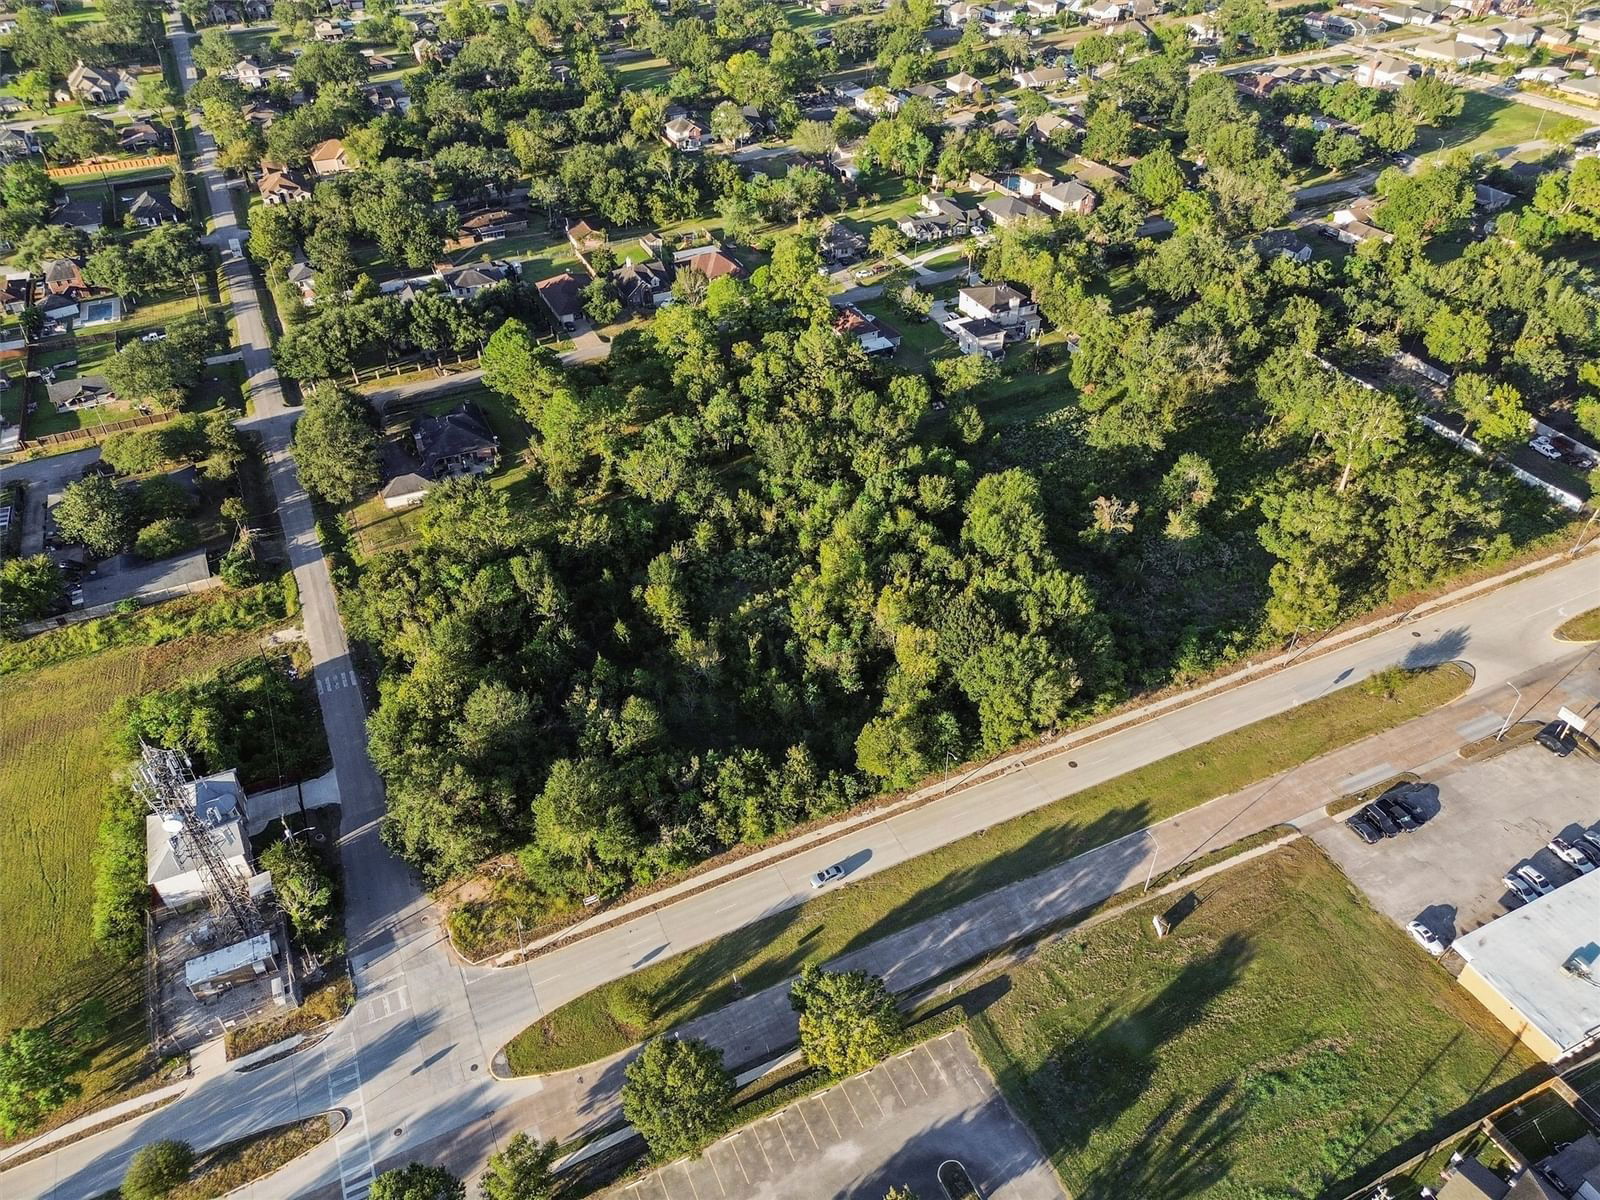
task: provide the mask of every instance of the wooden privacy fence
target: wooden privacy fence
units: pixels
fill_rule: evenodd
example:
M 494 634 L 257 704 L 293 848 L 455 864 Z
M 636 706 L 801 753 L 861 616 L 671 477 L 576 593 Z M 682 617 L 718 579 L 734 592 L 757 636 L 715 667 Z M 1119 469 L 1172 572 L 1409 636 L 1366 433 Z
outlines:
M 26 439 L 22 443 L 23 448 L 66 443 L 75 441 L 94 440 L 115 433 L 161 423 L 171 419 L 176 414 L 169 412 L 159 412 L 102 423 L 92 426 L 46 434 Z
M 77 178 L 90 175 L 98 176 L 109 171 L 118 172 L 148 168 L 169 167 L 177 162 L 176 155 L 169 154 L 130 159 L 118 159 L 99 162 L 90 162 L 47 168 L 47 175 L 53 179 Z

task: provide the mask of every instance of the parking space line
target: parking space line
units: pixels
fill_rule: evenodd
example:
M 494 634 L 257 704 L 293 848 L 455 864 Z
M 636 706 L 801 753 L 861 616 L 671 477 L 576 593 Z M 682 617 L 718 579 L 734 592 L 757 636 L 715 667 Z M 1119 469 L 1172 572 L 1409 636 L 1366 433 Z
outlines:
M 767 1163 L 769 1171 L 772 1175 L 776 1176 L 776 1170 L 764 1145 L 759 1135 L 759 1125 L 751 1128 L 757 1143 L 762 1152 L 763 1156 Z
M 742 1162 L 742 1157 L 739 1152 L 738 1147 L 738 1139 L 740 1135 L 736 1134 L 729 1144 L 733 1151 L 735 1159 L 739 1166 L 747 1184 L 751 1182 L 747 1171 Z
M 708 1147 L 704 1156 L 705 1160 L 711 1167 L 713 1171 L 714 1177 L 718 1183 L 719 1190 L 724 1197 L 727 1195 L 725 1187 L 720 1178 L 720 1171 L 715 1164 L 714 1157 L 711 1151 L 714 1147 Z
M 691 1190 L 695 1196 L 695 1200 L 700 1200 L 698 1189 L 692 1174 L 689 1169 L 687 1163 L 680 1162 L 680 1166 L 691 1185 Z
M 660 1188 L 662 1195 L 667 1200 L 673 1200 L 672 1194 L 667 1186 L 666 1179 L 666 1171 L 655 1173 L 654 1178 Z
M 922 1048 L 922 1052 L 928 1057 L 935 1073 L 940 1082 L 947 1085 L 951 1083 L 949 1076 L 929 1047 L 925 1043 Z
M 916 1069 L 913 1059 L 914 1051 L 912 1054 L 908 1054 L 901 1056 L 917 1081 L 925 1096 L 932 1096 Z
M 854 1104 L 852 1099 L 848 1094 L 847 1086 L 842 1083 L 840 1089 L 852 1110 L 853 1114 L 856 1118 L 859 1126 L 865 1129 L 865 1125 L 861 1118 L 859 1111 Z
M 798 1160 L 794 1153 L 786 1132 L 781 1123 L 781 1110 L 778 1115 L 774 1117 L 774 1121 L 778 1123 L 779 1130 L 783 1137 L 788 1151 L 793 1162 L 797 1162 Z
M 814 1143 L 814 1147 L 820 1150 L 820 1144 L 815 1137 L 815 1135 L 809 1124 L 809 1120 L 804 1112 L 804 1104 L 801 1102 L 795 1106 L 797 1111 L 802 1118 L 803 1123 L 807 1129 L 809 1135 Z
M 870 1077 L 869 1075 L 862 1080 L 869 1094 L 878 1108 L 881 1116 L 887 1118 L 887 1113 L 877 1095 L 875 1090 L 868 1081 Z
M 827 1092 L 817 1097 L 819 1104 L 824 1108 L 825 1114 L 829 1116 L 830 1124 L 832 1124 L 835 1130 L 836 1137 L 842 1140 L 842 1133 L 837 1124 L 826 1101 Z
M 884 1066 L 883 1074 L 889 1081 L 901 1100 L 902 1104 L 906 1103 L 904 1095 L 899 1088 L 897 1082 L 894 1078 L 892 1072 L 888 1068 L 887 1062 Z

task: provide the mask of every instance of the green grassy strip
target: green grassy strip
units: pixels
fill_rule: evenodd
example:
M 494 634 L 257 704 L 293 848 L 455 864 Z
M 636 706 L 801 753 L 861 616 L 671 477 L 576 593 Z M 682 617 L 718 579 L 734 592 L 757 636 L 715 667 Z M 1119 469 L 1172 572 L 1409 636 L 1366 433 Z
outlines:
M 1573 642 L 1584 643 L 1600 641 L 1600 608 L 1594 608 L 1571 618 L 1558 628 L 1555 635 L 1558 639 Z
M 1460 668 L 1449 665 L 1350 686 L 1120 776 L 778 914 L 586 993 L 524 1030 L 506 1046 L 509 1067 L 519 1075 L 571 1069 L 609 1056 L 644 1038 L 729 1003 L 735 974 L 746 992 L 777 984 L 810 962 L 823 962 L 1105 843 L 1419 716 L 1459 696 L 1471 682 Z

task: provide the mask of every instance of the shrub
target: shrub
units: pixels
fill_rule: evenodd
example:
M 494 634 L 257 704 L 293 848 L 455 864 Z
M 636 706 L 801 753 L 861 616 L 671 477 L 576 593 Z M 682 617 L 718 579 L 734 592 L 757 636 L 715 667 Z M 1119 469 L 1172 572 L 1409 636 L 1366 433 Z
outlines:
M 97 946 L 128 961 L 137 957 L 144 948 L 144 915 L 147 897 L 144 807 L 130 790 L 114 791 L 105 801 L 92 860 L 94 876 L 94 895 L 92 911 L 92 933 Z
M 617 1024 L 630 1031 L 640 1031 L 648 1028 L 653 1018 L 653 1007 L 648 996 L 638 986 L 628 984 L 619 987 L 608 995 L 607 1006 L 609 1014 Z
M 121 1186 L 122 1200 L 158 1200 L 185 1181 L 195 1162 L 195 1153 L 189 1143 L 174 1140 L 164 1140 L 145 1145 L 134 1155 Z
M 155 560 L 167 557 L 194 546 L 198 541 L 198 532 L 193 523 L 182 517 L 169 516 L 152 522 L 139 530 L 134 542 L 135 551 L 144 559 Z

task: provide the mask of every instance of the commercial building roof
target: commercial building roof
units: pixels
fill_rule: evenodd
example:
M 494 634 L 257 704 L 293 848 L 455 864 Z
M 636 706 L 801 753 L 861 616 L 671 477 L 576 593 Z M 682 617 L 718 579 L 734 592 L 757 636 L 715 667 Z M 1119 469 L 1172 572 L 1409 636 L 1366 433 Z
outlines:
M 1600 1035 L 1600 887 L 1599 870 L 1583 876 L 1457 939 L 1453 947 L 1477 974 L 1529 1023 L 1567 1053 Z

